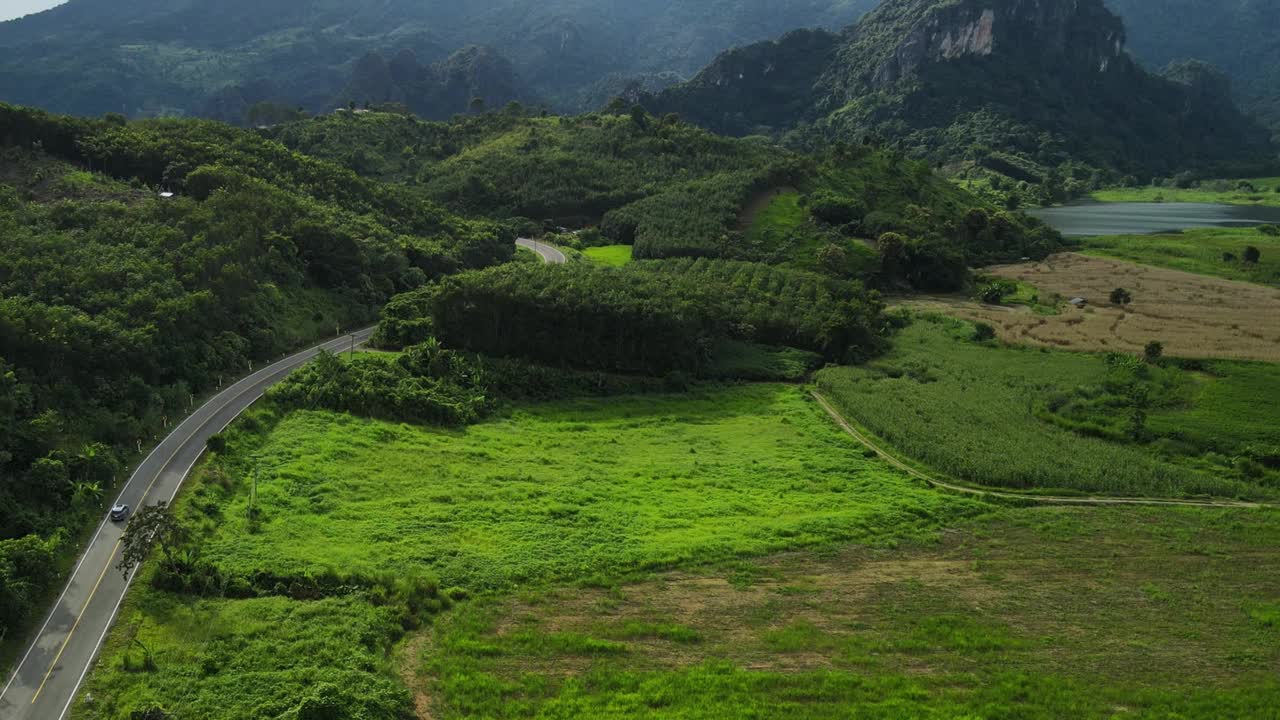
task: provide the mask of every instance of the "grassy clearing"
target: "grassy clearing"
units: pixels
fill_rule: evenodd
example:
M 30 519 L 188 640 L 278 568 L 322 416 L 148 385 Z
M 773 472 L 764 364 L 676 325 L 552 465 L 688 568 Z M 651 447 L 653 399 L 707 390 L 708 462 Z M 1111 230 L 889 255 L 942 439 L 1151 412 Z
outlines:
M 834 548 L 849 542 L 881 547 L 936 538 L 942 527 L 983 510 L 976 502 L 934 493 L 862 454 L 796 386 L 756 385 L 669 395 L 535 405 L 462 431 L 446 431 L 317 412 L 297 412 L 278 419 L 262 410 L 228 433 L 228 451 L 203 466 L 180 500 L 179 512 L 195 527 L 203 559 L 236 576 L 347 574 L 439 577 L 451 597 L 545 587 L 551 582 L 605 587 L 673 568 L 688 568 L 798 548 Z M 198 599 L 164 593 L 142 583 L 134 589 L 88 692 L 113 701 L 78 705 L 77 717 L 118 720 L 154 701 L 180 716 L 214 719 L 285 717 L 322 682 L 373 698 L 362 717 L 389 719 L 412 702 L 406 693 L 388 694 L 395 685 L 386 650 L 402 629 L 360 595 L 319 601 Z M 695 639 L 678 626 L 636 625 L 597 642 L 567 635 L 554 641 L 574 652 L 608 653 L 630 638 L 655 637 L 690 643 Z M 126 657 L 140 658 L 141 649 L 130 642 L 131 627 L 154 653 L 159 669 L 150 673 L 128 671 Z M 257 520 L 247 519 L 251 469 L 258 469 Z M 351 646 L 350 656 L 333 659 L 329 648 Z M 303 622 L 307 612 L 329 614 Z
M 1073 423 L 1071 417 L 1052 422 L 1040 419 L 1076 394 L 1094 400 L 1107 394 L 1108 366 L 1101 356 L 972 343 L 972 326 L 954 321 L 925 317 L 902 331 L 891 354 L 864 367 L 826 369 L 817 374 L 818 384 L 845 416 L 869 429 L 899 451 L 954 478 L 976 484 L 1039 491 L 1167 496 L 1204 495 L 1257 497 L 1276 495 L 1276 473 L 1240 463 L 1231 453 L 1248 453 L 1256 443 L 1263 458 L 1280 446 L 1269 417 L 1280 398 L 1280 365 L 1213 362 L 1211 377 L 1182 371 L 1186 393 L 1162 406 L 1156 396 L 1147 410 L 1146 431 L 1161 439 L 1149 444 L 1123 443 L 1091 436 L 1091 427 L 1114 421 L 1108 416 Z M 1209 445 L 1194 444 L 1197 432 Z
M 1083 253 L 1102 256 L 1193 273 L 1280 287 L 1280 237 L 1269 235 L 1256 229 L 1194 229 L 1175 234 L 1106 236 L 1085 239 Z M 1252 265 L 1241 262 L 1244 251 L 1250 245 L 1262 250 L 1260 262 Z M 1236 258 L 1230 261 L 1223 259 L 1227 252 Z
M 609 245 L 585 248 L 582 252 L 583 256 L 594 263 L 611 267 L 621 267 L 632 261 L 632 246 L 626 245 Z
M 1091 194 L 1092 199 L 1104 202 L 1170 202 L 1193 203 L 1223 203 L 1230 204 L 1280 206 L 1280 177 L 1267 177 L 1242 180 L 1222 180 L 1203 183 L 1201 187 L 1184 189 L 1149 186 L 1134 188 L 1120 188 L 1097 191 Z M 1240 183 L 1248 183 L 1253 189 L 1239 187 Z
M 797 190 L 773 190 L 767 195 L 758 199 L 755 207 L 749 207 L 744 217 L 749 240 L 755 243 L 763 243 L 768 240 L 770 232 L 784 235 L 794 232 L 809 222 L 809 212 L 800 204 L 801 194 Z
M 204 553 L 221 566 L 245 572 L 268 570 L 285 574 L 325 567 L 364 573 L 413 568 L 433 572 L 444 586 L 460 585 L 474 591 L 540 580 L 603 577 L 832 541 L 873 540 L 931 532 L 960 507 L 915 486 L 862 456 L 796 387 L 755 386 L 697 393 L 692 397 L 648 397 L 560 403 L 518 411 L 508 418 L 455 431 L 391 424 L 320 412 L 298 412 L 285 417 L 266 437 L 244 436 L 229 460 L 233 476 L 258 467 L 260 521 L 252 529 L 247 518 L 248 489 L 238 482 L 231 491 L 206 482 L 192 495 L 190 507 L 206 511 Z
M 549 590 L 475 603 L 439 619 L 419 660 L 437 718 L 628 717 L 697 718 L 747 717 L 858 718 L 1273 718 L 1280 698 L 1280 621 L 1275 598 L 1280 595 L 1280 562 L 1271 550 L 1280 539 L 1280 516 L 1272 512 L 1141 509 L 1035 509 L 1003 512 L 947 534 L 941 543 L 881 551 L 854 548 L 828 554 L 794 553 L 601 590 Z

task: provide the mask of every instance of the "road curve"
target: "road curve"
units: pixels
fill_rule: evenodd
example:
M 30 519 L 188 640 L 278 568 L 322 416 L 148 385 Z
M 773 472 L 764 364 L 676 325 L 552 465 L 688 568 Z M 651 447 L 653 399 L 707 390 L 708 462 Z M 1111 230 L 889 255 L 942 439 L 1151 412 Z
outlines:
M 1201 500 L 1170 498 L 1146 498 L 1091 496 L 1053 496 L 993 490 L 955 484 L 940 480 L 908 465 L 885 450 L 864 433 L 858 430 L 842 416 L 826 398 L 817 391 L 811 391 L 812 396 L 842 430 L 890 464 L 911 476 L 923 481 L 931 487 L 955 493 L 1000 500 L 1050 505 L 1109 506 L 1171 506 L 1256 509 L 1277 507 L 1273 504 L 1228 500 Z
M 567 258 L 562 251 L 555 246 L 540 241 L 523 238 L 515 240 L 517 245 L 533 251 L 539 255 L 547 264 L 563 264 L 567 262 Z
M 123 525 L 104 520 L 83 552 L 63 592 L 48 615 L 46 621 L 0 693 L 0 718 L 7 720 L 58 720 L 65 717 L 118 611 L 133 574 L 126 579 L 117 569 Z M 333 339 L 260 369 L 220 392 L 185 419 L 145 458 L 123 488 L 118 500 L 134 508 L 172 501 L 189 471 L 204 452 L 208 438 L 220 431 L 293 370 L 309 362 L 323 350 L 338 352 L 366 343 L 374 329 L 369 328 Z

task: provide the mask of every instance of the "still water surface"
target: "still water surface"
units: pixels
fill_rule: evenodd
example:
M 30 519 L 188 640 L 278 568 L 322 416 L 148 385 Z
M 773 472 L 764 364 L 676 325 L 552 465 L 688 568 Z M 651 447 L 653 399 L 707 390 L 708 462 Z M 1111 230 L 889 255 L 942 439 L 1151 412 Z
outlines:
M 1217 204 L 1181 203 L 1105 203 L 1089 202 L 1058 207 L 1030 210 L 1029 214 L 1039 218 L 1066 236 L 1072 237 L 1169 232 L 1192 228 L 1217 227 L 1249 227 L 1271 223 L 1280 223 L 1280 207 L 1249 206 Z

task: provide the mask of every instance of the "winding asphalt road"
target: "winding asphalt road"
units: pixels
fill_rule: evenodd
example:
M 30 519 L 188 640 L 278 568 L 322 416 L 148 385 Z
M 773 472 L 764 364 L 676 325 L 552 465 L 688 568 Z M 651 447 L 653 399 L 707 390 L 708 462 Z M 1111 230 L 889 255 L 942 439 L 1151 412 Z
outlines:
M 58 720 L 65 717 L 118 611 L 133 574 L 126 578 L 115 567 L 120 561 L 124 524 L 104 520 L 84 551 L 64 591 L 51 610 L 41 630 L 0 693 L 0 718 L 7 720 Z M 118 500 L 134 508 L 172 501 L 193 465 L 204 452 L 208 438 L 224 428 L 290 372 L 312 360 L 322 350 L 340 352 L 365 343 L 374 330 L 369 328 L 336 338 L 258 370 L 219 393 L 187 417 L 146 457 L 126 484 Z
M 563 252 L 556 247 L 543 242 L 522 238 L 516 241 L 516 245 L 535 251 L 547 264 L 562 264 L 566 263 L 567 259 Z
M 60 720 L 66 716 L 114 620 L 134 574 L 126 578 L 115 568 L 120 561 L 124 524 L 104 520 L 83 552 L 61 596 L 56 601 L 40 631 L 0 692 L 0 720 Z M 315 358 L 321 351 L 340 352 L 365 344 L 374 328 L 367 328 L 329 341 L 258 370 L 219 393 L 187 417 L 143 461 L 125 485 L 117 501 L 136 508 L 172 501 L 193 466 L 205 451 L 208 438 L 222 430 L 289 373 Z M 567 261 L 561 250 L 545 243 L 520 238 L 516 243 L 535 251 L 546 263 L 561 264 Z

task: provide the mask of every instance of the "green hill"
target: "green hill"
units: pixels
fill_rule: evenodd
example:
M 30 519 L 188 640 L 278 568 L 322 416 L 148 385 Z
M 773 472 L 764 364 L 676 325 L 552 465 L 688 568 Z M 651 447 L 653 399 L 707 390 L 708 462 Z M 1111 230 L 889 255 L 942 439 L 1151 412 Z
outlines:
M 929 256 L 944 254 L 963 277 L 963 263 L 979 264 L 1043 254 L 1057 247 L 1057 237 L 1026 218 L 1007 214 L 944 179 L 924 164 L 887 149 L 840 143 L 818 156 L 787 150 L 763 138 L 726 139 L 670 116 L 656 118 L 638 110 L 568 117 L 530 117 L 516 110 L 461 119 L 451 123 L 430 123 L 388 113 L 340 114 L 278 127 L 269 134 L 300 152 L 336 160 L 369 177 L 406 182 L 435 202 L 459 212 L 500 219 L 519 218 L 530 233 L 547 226 L 598 227 L 598 231 L 560 239 L 564 243 L 633 245 L 635 258 L 710 257 L 791 265 L 874 281 L 882 269 L 873 242 L 890 232 L 930 246 Z

